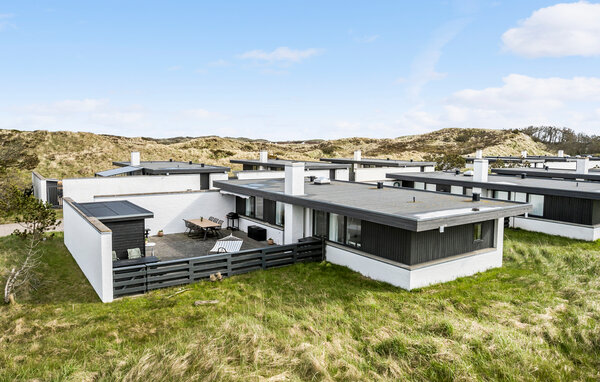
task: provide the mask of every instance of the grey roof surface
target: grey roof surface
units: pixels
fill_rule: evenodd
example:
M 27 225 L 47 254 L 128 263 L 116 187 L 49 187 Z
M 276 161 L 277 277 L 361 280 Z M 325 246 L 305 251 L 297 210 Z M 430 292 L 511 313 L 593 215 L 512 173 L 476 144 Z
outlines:
M 360 160 L 356 160 L 352 158 L 320 158 L 321 161 L 335 163 L 350 164 L 354 164 L 371 165 L 385 167 L 410 167 L 431 166 L 435 166 L 437 162 L 418 161 L 396 160 L 387 159 L 369 158 L 363 158 Z
M 94 217 L 103 222 L 114 221 L 121 221 L 148 218 L 153 218 L 154 216 L 152 212 L 125 200 L 120 201 L 93 202 L 83 203 L 74 203 L 76 207 L 80 209 L 87 217 Z
M 457 175 L 453 172 L 430 172 L 426 173 L 397 173 L 385 174 L 389 178 L 401 180 L 414 181 L 438 184 L 456 185 L 506 191 L 513 191 L 524 192 L 548 195 L 553 195 L 591 199 L 600 199 L 600 183 L 592 182 L 578 182 L 570 180 L 534 178 L 530 177 L 522 179 L 520 176 L 496 175 L 490 174 L 487 182 L 475 182 L 472 176 L 466 176 L 462 174 Z
M 228 167 L 207 165 L 199 163 L 192 163 L 180 161 L 142 161 L 139 166 L 131 166 L 133 167 L 138 167 L 143 170 L 146 174 L 156 175 L 169 173 L 172 174 L 188 174 L 211 173 L 218 173 L 227 172 L 231 169 Z M 130 161 L 116 161 L 112 163 L 117 166 L 126 167 L 130 167 Z
M 339 164 L 327 163 L 311 161 L 301 161 L 281 159 L 270 159 L 266 162 L 261 162 L 260 160 L 232 159 L 229 163 L 243 164 L 256 166 L 260 166 L 272 168 L 284 168 L 290 164 L 296 162 L 301 162 L 305 163 L 305 169 L 312 170 L 339 169 L 347 169 L 351 166 L 347 164 Z
M 551 156 L 529 156 L 525 157 L 515 156 L 485 156 L 481 159 L 486 159 L 491 162 L 501 160 L 505 162 L 529 162 L 533 163 L 556 162 L 566 162 L 573 161 L 577 159 L 577 157 L 563 156 L 565 157 Z M 472 162 L 476 157 L 467 156 L 465 158 L 467 162 Z M 591 156 L 593 157 L 589 157 L 590 161 L 600 161 L 600 157 L 595 157 Z
M 531 204 L 526 204 L 489 199 L 473 202 L 470 197 L 426 191 L 388 187 L 380 189 L 371 184 L 337 181 L 324 185 L 317 185 L 309 182 L 305 183 L 305 195 L 299 196 L 285 195 L 284 190 L 284 179 L 271 179 L 269 180 L 242 180 L 214 181 L 215 186 L 225 191 L 245 195 L 260 196 L 268 199 L 339 214 L 415 231 L 421 231 L 435 229 L 441 226 L 450 226 L 519 215 L 531 211 Z M 476 207 L 479 211 L 472 211 Z
M 568 169 L 550 169 L 530 168 L 524 167 L 526 168 L 495 168 L 491 169 L 492 172 L 501 175 L 517 175 L 525 174 L 528 176 L 542 178 L 552 178 L 575 179 L 580 179 L 596 181 L 600 181 L 600 171 L 597 169 L 590 169 L 587 174 L 578 174 L 576 170 Z
M 108 177 L 122 174 L 129 173 L 143 170 L 139 167 L 135 166 L 125 166 L 99 172 L 98 172 L 94 175 L 102 177 Z

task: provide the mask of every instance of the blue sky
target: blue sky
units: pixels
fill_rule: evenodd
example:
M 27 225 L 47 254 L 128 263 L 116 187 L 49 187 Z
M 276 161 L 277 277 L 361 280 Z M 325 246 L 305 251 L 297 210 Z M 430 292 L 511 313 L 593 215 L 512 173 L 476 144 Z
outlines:
M 393 137 L 449 127 L 513 128 L 544 124 L 563 126 L 590 133 L 600 132 L 600 4 L 591 2 L 563 3 L 543 1 L 463 1 L 407 1 L 183 2 L 121 1 L 81 2 L 4 1 L 0 6 L 0 128 L 66 130 L 153 137 L 215 135 L 275 139 L 333 138 L 353 136 Z

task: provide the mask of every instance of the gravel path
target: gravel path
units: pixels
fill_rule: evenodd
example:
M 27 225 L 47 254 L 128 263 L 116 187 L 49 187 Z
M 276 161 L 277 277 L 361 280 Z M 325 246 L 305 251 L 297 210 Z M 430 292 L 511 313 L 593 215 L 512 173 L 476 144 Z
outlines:
M 15 229 L 21 229 L 23 228 L 20 224 L 16 223 L 13 223 L 9 224 L 4 224 L 0 225 L 0 237 L 8 236 L 9 235 L 13 233 Z M 59 220 L 59 223 L 57 227 L 52 231 L 62 232 L 63 230 L 63 224 L 62 220 Z

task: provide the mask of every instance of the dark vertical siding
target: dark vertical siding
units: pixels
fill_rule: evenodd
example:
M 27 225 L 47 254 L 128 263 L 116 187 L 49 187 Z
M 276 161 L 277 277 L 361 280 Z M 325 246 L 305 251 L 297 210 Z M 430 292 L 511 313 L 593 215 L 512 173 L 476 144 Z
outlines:
M 409 264 L 410 258 L 410 248 L 411 232 L 398 228 L 379 224 L 362 220 L 361 225 L 362 246 L 360 250 L 374 255 L 405 264 Z
M 593 224 L 593 208 L 594 210 L 593 200 L 569 197 L 548 195 L 544 195 L 544 211 L 543 218 L 560 221 L 589 225 Z
M 238 213 L 240 215 L 245 215 L 246 204 L 246 200 L 245 198 L 237 197 L 236 195 L 236 213 Z
M 600 224 L 600 200 L 594 200 L 593 203 L 592 222 L 593 226 L 594 225 Z
M 402 180 L 402 187 L 407 188 L 414 188 L 414 181 L 410 181 Z
M 203 173 L 205 174 L 200 174 L 200 188 L 201 190 L 205 190 L 209 189 L 209 174 L 207 173 Z
M 108 222 L 104 223 L 112 232 L 112 242 L 113 250 L 116 251 L 118 259 L 127 259 L 127 249 L 139 248 L 144 256 L 145 254 L 145 227 L 143 219 L 136 220 L 115 222 Z
M 47 201 L 53 206 L 59 206 L 58 193 L 58 186 L 57 181 L 48 181 L 46 182 L 47 190 Z
M 263 220 L 266 222 L 274 225 L 275 224 L 276 216 L 276 202 L 271 200 L 265 199 L 264 198 L 263 207 Z
M 482 240 L 478 241 L 473 241 L 473 230 L 474 224 L 470 224 L 451 227 L 446 227 L 444 232 L 440 234 L 439 230 L 434 230 L 419 232 L 413 232 L 411 242 L 411 257 L 409 265 L 417 264 L 483 249 L 494 247 L 494 233 L 495 221 L 490 221 L 482 222 Z

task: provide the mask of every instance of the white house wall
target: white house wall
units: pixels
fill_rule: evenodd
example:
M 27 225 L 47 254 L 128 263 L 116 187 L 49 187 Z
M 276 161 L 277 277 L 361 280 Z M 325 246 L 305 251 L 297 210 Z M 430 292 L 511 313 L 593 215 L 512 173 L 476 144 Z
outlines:
M 111 302 L 113 298 L 112 250 L 112 233 L 109 229 L 105 227 L 106 231 L 101 231 L 84 216 L 82 216 L 70 203 L 66 202 L 63 205 L 64 237 L 64 241 L 65 245 L 90 283 L 93 288 L 103 302 Z
M 420 166 L 416 167 L 386 167 L 364 168 L 358 168 L 354 170 L 355 181 L 360 182 L 369 182 L 389 180 L 386 176 L 386 174 L 391 173 L 406 173 L 421 172 Z M 425 172 L 429 172 L 433 171 L 433 166 L 425 166 Z
M 511 225 L 512 227 L 534 232 L 538 232 L 575 239 L 589 241 L 594 241 L 600 239 L 600 226 L 588 226 L 548 220 L 529 217 L 527 218 L 518 216 L 511 218 Z
M 284 233 L 283 228 L 276 228 L 270 225 L 261 223 L 251 219 L 245 218 L 240 216 L 239 222 L 239 226 L 240 230 L 247 233 L 248 231 L 248 226 L 256 225 L 267 230 L 267 239 L 270 238 L 274 239 L 275 244 L 282 245 L 284 241 L 283 237 Z
M 496 223 L 495 236 L 495 247 L 487 251 L 482 251 L 475 252 L 471 255 L 459 256 L 443 261 L 432 262 L 430 265 L 403 267 L 348 249 L 341 246 L 326 244 L 326 260 L 332 263 L 345 266 L 375 280 L 386 282 L 398 287 L 409 290 L 439 283 L 450 281 L 460 277 L 470 276 L 477 273 L 502 266 L 503 244 L 503 219 L 498 219 Z
M 93 202 L 95 196 L 106 195 L 119 195 L 136 194 L 158 192 L 178 192 L 190 190 L 195 191 L 200 189 L 200 175 L 197 174 L 153 176 L 128 176 L 106 177 L 83 178 L 63 179 L 63 196 L 72 198 L 75 202 Z
M 257 179 L 283 179 L 285 176 L 285 171 L 261 171 L 252 170 L 248 171 L 240 171 L 235 173 L 236 177 L 240 180 Z M 318 177 L 324 177 L 329 178 L 330 176 L 329 170 L 305 170 L 304 176 L 307 177 L 313 176 Z M 335 171 L 336 175 L 336 180 L 349 180 L 349 173 L 348 169 L 339 169 Z
M 35 198 L 43 202 L 47 202 L 47 190 L 46 179 L 37 173 L 32 171 L 32 182 L 33 190 Z
M 226 214 L 235 210 L 235 198 L 231 195 L 227 195 L 214 191 L 205 190 L 194 192 L 162 193 L 154 194 L 141 194 L 122 196 L 96 197 L 93 201 L 104 201 L 127 200 L 154 213 L 154 218 L 145 219 L 146 228 L 150 229 L 150 235 L 156 235 L 158 231 L 162 229 L 165 234 L 184 232 L 186 228 L 183 219 L 198 219 L 201 217 L 207 218 L 213 216 L 224 221 L 223 228 L 226 224 Z

